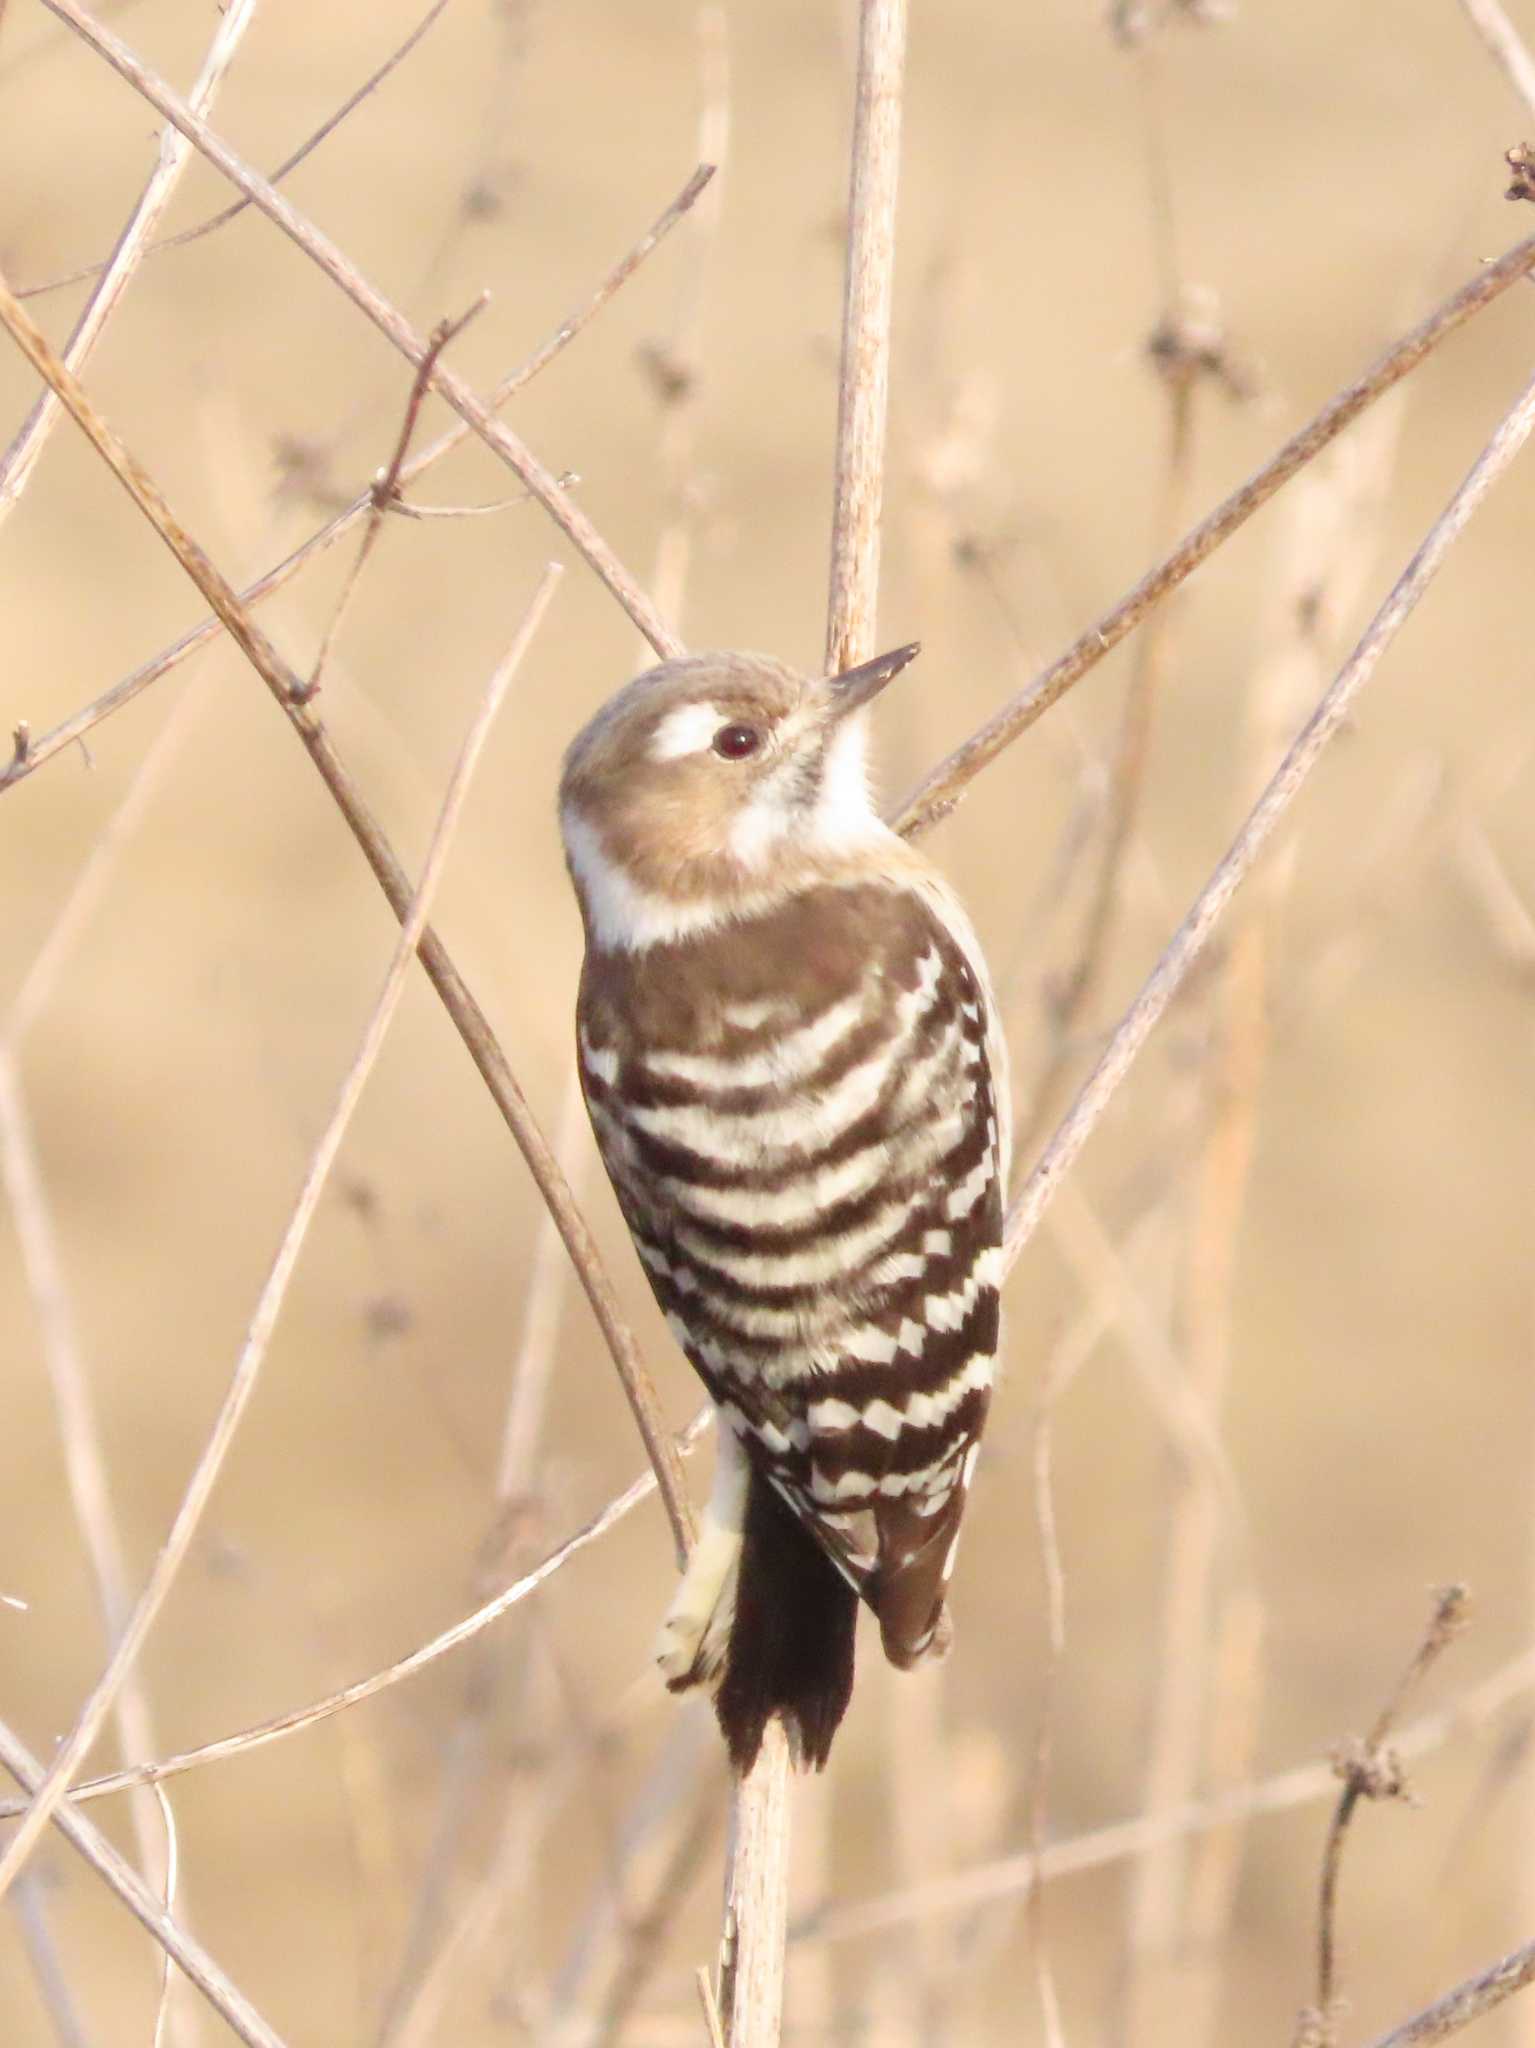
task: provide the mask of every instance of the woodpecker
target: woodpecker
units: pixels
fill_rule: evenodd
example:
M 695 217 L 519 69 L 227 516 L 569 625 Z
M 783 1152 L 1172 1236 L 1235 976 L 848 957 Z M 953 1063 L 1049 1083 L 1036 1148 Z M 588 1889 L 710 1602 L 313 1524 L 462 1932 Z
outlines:
M 671 1329 L 717 1406 L 717 1469 L 698 1544 L 659 1632 L 655 1658 L 670 1690 L 709 1686 L 734 1768 L 750 1769 L 769 1718 L 781 1715 L 799 1763 L 822 1767 L 851 1694 L 858 1600 L 874 1611 L 887 1658 L 904 1669 L 946 1652 L 952 1635 L 945 1599 L 994 1375 L 1009 1125 L 1006 1072 L 986 970 L 968 918 L 936 870 L 878 819 L 867 785 L 864 709 L 919 650 L 912 644 L 829 679 L 806 678 L 769 657 L 717 652 L 662 663 L 619 689 L 569 746 L 560 787 L 561 832 L 587 941 L 576 1013 L 578 1068 L 597 1145 L 651 1286 Z

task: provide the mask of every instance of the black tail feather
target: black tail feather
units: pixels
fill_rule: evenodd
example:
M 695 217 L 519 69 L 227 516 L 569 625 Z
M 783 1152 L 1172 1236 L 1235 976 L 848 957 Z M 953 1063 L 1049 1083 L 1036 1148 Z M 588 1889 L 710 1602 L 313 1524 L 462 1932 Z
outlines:
M 768 1720 L 775 1712 L 783 1717 L 797 1761 L 821 1769 L 852 1694 L 857 1596 L 768 1482 L 753 1470 L 749 1482 L 735 1612 L 715 1707 L 734 1768 L 743 1776 L 755 1762 Z

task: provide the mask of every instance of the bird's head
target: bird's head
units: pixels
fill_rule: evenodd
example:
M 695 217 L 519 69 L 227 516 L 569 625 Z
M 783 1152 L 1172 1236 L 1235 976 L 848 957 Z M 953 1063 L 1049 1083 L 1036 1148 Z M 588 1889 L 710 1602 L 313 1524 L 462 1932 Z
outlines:
M 809 679 L 766 657 L 718 652 L 667 662 L 637 677 L 614 695 L 572 742 L 565 759 L 559 802 L 565 847 L 589 931 L 603 944 L 641 946 L 680 937 L 773 904 L 819 873 L 830 873 L 873 841 L 889 838 L 872 807 L 866 780 L 862 710 L 919 650 L 910 644 L 829 679 Z

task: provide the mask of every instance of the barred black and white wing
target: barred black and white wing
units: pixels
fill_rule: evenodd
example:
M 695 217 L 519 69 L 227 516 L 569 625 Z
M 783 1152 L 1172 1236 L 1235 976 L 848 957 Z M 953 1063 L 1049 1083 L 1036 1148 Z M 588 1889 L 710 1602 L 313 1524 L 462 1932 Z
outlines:
M 581 1064 L 595 1131 L 642 1261 L 671 1326 L 760 1475 L 879 1619 L 886 1655 L 907 1666 L 946 1642 L 944 1599 L 995 1370 L 1006 1123 L 1004 1083 L 991 1055 L 990 1002 L 961 912 L 927 878 L 813 890 L 757 921 L 636 955 L 589 955 L 582 1002 Z

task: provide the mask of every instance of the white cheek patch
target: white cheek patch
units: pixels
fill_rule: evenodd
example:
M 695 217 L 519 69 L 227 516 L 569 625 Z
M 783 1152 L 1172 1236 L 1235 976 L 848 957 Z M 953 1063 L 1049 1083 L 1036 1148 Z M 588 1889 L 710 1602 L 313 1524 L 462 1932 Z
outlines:
M 790 827 L 792 816 L 771 784 L 762 787 L 736 814 L 728 829 L 728 850 L 742 866 L 749 869 L 762 867 L 778 847 Z
M 584 902 L 592 938 L 601 946 L 635 951 L 697 935 L 727 921 L 728 907 L 712 897 L 693 901 L 673 901 L 637 886 L 607 855 L 597 832 L 572 808 L 567 806 L 561 813 L 562 834 L 569 863 Z
M 705 751 L 712 743 L 715 734 L 726 721 L 718 707 L 711 703 L 696 703 L 676 707 L 661 720 L 650 743 L 649 752 L 651 760 L 662 762 Z

